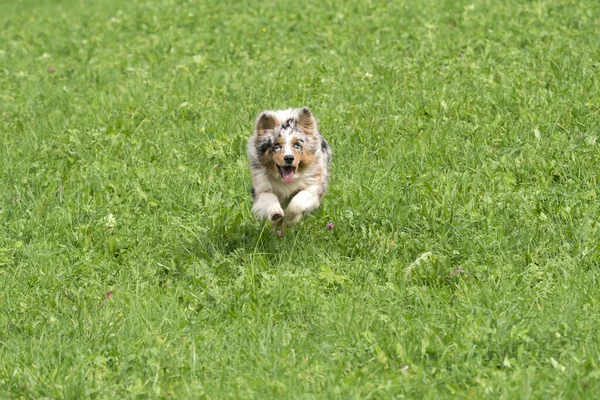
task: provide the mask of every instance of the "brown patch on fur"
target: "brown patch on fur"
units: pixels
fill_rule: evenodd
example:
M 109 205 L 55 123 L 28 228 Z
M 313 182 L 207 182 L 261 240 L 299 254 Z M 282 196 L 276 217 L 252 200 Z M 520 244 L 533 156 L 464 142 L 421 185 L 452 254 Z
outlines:
M 299 141 L 298 138 L 294 137 L 291 142 L 292 148 L 292 153 L 294 156 L 294 161 L 295 159 L 294 165 L 300 170 L 304 169 L 311 165 L 314 161 L 315 154 L 310 152 L 302 151 L 299 152 L 295 150 L 293 146 Z
M 304 131 L 305 134 L 311 135 L 315 134 L 316 122 L 309 109 L 305 107 L 299 113 L 297 119 L 297 126 Z
M 283 165 L 283 150 L 274 154 L 269 148 L 263 155 L 258 158 L 260 163 L 271 176 L 275 177 L 279 177 L 279 172 L 277 168 L 276 164 Z M 277 138 L 279 139 L 275 140 L 281 144 L 282 142 L 281 138 Z
M 285 165 L 284 158 L 284 152 L 283 150 L 276 153 L 272 154 L 272 159 L 276 164 L 281 165 L 279 166 Z
M 298 161 L 298 168 L 303 170 L 304 169 L 308 167 L 314 163 L 315 154 L 314 153 L 304 152 L 299 152 L 293 151 L 294 156 L 296 161 L 297 159 Z
M 274 129 L 279 123 L 277 119 L 272 115 L 265 113 L 263 113 L 258 117 L 255 129 L 258 136 L 262 135 L 269 131 Z
M 270 163 L 271 163 L 272 159 L 270 152 L 270 150 L 267 150 L 264 154 L 259 157 L 258 159 L 261 165 L 266 166 Z
M 271 164 L 276 163 L 279 165 L 284 165 L 284 161 L 283 159 L 284 155 L 284 151 L 282 149 L 278 152 L 273 152 L 269 149 L 261 159 L 267 157 L 268 155 L 268 162 L 272 165 L 276 172 L 277 172 L 277 168 Z M 280 145 L 283 148 L 284 145 L 283 140 L 280 136 L 275 139 L 275 143 Z M 268 165 L 265 163 L 263 163 L 263 165 Z

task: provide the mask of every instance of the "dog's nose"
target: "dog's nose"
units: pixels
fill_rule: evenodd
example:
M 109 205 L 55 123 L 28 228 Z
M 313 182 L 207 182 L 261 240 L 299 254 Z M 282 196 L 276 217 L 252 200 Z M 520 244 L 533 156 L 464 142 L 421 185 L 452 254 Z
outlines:
M 289 164 L 293 163 L 294 159 L 294 156 L 292 155 L 285 155 L 284 157 L 284 161 L 288 164 Z

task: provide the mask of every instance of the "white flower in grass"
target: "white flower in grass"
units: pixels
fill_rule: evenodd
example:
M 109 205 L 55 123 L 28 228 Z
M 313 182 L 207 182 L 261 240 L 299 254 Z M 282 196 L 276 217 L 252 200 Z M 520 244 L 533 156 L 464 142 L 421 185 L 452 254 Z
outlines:
M 106 217 L 106 226 L 105 224 L 106 229 L 105 230 L 107 231 L 111 229 L 113 229 L 116 224 L 116 220 L 112 213 Z

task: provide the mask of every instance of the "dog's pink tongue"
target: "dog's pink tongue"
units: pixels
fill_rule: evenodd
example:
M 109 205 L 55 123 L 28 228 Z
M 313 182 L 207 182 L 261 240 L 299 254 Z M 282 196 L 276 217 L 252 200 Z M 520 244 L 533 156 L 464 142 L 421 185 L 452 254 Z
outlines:
M 292 182 L 292 181 L 294 177 L 294 170 L 291 168 L 283 168 L 282 170 L 283 174 L 282 175 L 284 182 L 288 183 Z

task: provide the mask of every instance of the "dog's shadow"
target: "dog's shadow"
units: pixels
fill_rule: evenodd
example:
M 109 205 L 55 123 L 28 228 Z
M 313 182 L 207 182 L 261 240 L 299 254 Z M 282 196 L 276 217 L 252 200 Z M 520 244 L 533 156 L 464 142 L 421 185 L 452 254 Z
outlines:
M 249 221 L 241 223 L 235 227 L 227 226 L 215 226 L 210 228 L 201 235 L 198 235 L 191 249 L 187 248 L 193 255 L 210 263 L 224 259 L 236 259 L 244 255 L 259 253 L 265 255 L 271 255 L 277 253 L 286 237 L 279 237 L 272 229 L 270 223 L 263 223 L 255 221 Z

